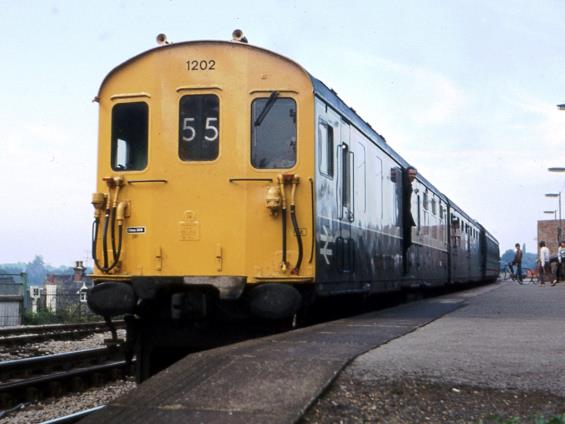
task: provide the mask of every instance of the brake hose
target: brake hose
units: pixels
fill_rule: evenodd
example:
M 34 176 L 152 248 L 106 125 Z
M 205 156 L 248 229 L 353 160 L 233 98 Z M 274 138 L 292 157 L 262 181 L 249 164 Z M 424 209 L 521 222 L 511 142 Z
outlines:
M 286 210 L 287 212 L 286 204 L 286 200 L 284 188 L 284 180 L 282 174 L 277 177 L 280 185 L 281 195 L 281 209 L 282 231 L 282 255 L 281 270 L 285 273 L 287 268 L 286 253 Z
M 296 216 L 295 197 L 296 189 L 299 181 L 299 177 L 295 174 L 292 179 L 292 184 L 291 199 L 290 210 L 291 218 L 295 235 L 297 240 L 298 248 L 298 256 L 297 261 L 295 266 L 291 272 L 291 274 L 298 274 L 300 266 L 302 261 L 303 253 L 303 247 L 301 235 Z

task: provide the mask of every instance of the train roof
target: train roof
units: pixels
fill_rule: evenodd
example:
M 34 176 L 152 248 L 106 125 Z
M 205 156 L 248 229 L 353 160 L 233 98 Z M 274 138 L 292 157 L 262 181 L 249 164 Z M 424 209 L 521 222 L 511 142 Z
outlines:
M 159 46 L 149 49 L 134 56 L 112 69 L 105 77 L 100 86 L 97 98 L 101 95 L 102 89 L 108 79 L 121 69 L 142 57 L 156 51 L 198 44 L 208 44 L 223 45 L 238 48 L 248 48 L 258 50 L 264 53 L 277 57 L 294 65 L 308 76 L 312 83 L 314 94 L 327 102 L 360 131 L 364 134 L 396 161 L 405 168 L 410 164 L 388 145 L 384 137 L 372 128 L 370 124 L 364 120 L 350 107 L 340 98 L 334 90 L 329 88 L 320 80 L 316 78 L 303 68 L 300 64 L 289 58 L 280 54 L 264 48 L 245 43 L 229 41 L 215 40 L 197 40 L 193 41 L 186 41 Z M 419 173 L 417 178 L 443 198 L 445 196 Z
M 354 126 L 377 145 L 399 164 L 405 168 L 411 165 L 403 158 L 388 144 L 383 136 L 373 129 L 371 125 L 360 117 L 353 108 L 349 107 L 337 94 L 334 90 L 329 88 L 320 80 L 309 74 L 313 85 L 315 95 L 328 103 L 338 112 L 343 116 Z M 418 172 L 417 179 L 433 191 L 444 200 L 448 201 L 447 197 L 429 181 Z
M 303 68 L 300 64 L 285 56 L 264 48 L 239 42 L 216 40 L 198 40 L 196 41 L 187 41 L 158 46 L 143 52 L 129 59 L 117 66 L 108 73 L 102 82 L 99 89 L 97 98 L 99 97 L 104 85 L 109 78 L 119 70 L 141 57 L 156 51 L 161 50 L 197 44 L 214 44 L 230 46 L 237 48 L 249 48 L 259 50 L 266 54 L 272 55 L 291 63 L 304 72 L 311 79 L 314 95 L 323 100 L 343 116 L 351 124 L 355 127 L 393 159 L 405 168 L 411 165 L 404 159 L 388 144 L 383 136 L 373 129 L 371 125 L 360 117 L 353 108 L 349 107 L 337 94 L 334 90 L 329 88 L 320 80 L 316 78 Z M 418 172 L 417 179 L 434 192 L 451 206 L 473 223 L 480 225 L 477 221 L 474 220 L 446 196 L 429 181 Z

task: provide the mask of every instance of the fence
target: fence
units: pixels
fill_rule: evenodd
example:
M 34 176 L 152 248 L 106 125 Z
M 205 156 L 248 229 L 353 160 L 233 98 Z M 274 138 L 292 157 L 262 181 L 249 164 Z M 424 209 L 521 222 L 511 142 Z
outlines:
M 2 301 L 2 296 L 0 296 L 0 326 L 7 326 L 25 324 L 43 324 L 54 323 L 75 322 L 99 320 L 101 318 L 92 312 L 79 294 L 71 293 L 46 293 L 44 290 L 40 289 L 36 296 L 32 297 L 29 291 L 23 296 L 19 296 L 18 302 L 10 301 Z M 30 305 L 24 309 L 24 297 L 27 297 L 26 305 Z
M 9 326 L 20 325 L 22 321 L 22 316 L 24 308 L 24 283 L 16 281 L 15 277 L 19 276 L 15 274 L 0 274 L 0 326 Z

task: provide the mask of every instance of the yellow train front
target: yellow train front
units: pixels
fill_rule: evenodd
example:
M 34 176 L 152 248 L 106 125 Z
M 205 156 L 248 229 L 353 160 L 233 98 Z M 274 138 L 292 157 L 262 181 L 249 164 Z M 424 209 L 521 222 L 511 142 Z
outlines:
M 313 242 L 314 95 L 309 75 L 297 64 L 279 55 L 239 42 L 201 41 L 164 45 L 140 54 L 111 71 L 102 84 L 97 98 L 100 108 L 97 191 L 92 200 L 95 211 L 92 245 L 95 287 L 89 293 L 89 306 L 104 317 L 129 315 L 128 330 L 136 339 L 138 360 L 160 345 L 184 345 L 186 335 L 169 329 L 179 322 L 192 322 L 222 316 L 249 314 L 270 319 L 290 319 L 297 311 L 314 280 Z

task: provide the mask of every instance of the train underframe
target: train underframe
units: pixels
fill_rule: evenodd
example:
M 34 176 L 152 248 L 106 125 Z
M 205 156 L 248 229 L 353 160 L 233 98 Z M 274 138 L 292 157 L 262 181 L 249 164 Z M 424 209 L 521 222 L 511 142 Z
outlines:
M 223 278 L 196 277 L 192 278 L 154 278 L 146 277 L 123 281 L 100 281 L 91 290 L 88 297 L 89 308 L 109 321 L 114 317 L 123 316 L 126 323 L 126 338 L 125 343 L 126 359 L 136 358 L 136 380 L 141 382 L 187 354 L 290 328 L 299 310 L 314 300 L 314 284 L 296 284 L 268 283 L 257 285 L 248 285 L 243 277 Z M 123 343 L 114 337 L 114 343 Z
M 157 278 L 145 277 L 124 281 L 100 281 L 91 291 L 88 298 L 90 308 L 108 320 L 112 317 L 123 316 L 126 323 L 127 336 L 124 344 L 127 358 L 136 360 L 136 381 L 141 382 L 190 353 L 220 346 L 289 329 L 296 324 L 297 318 L 305 316 L 313 304 L 318 305 L 322 299 L 334 298 L 339 304 L 328 309 L 346 309 L 347 300 L 342 296 L 332 296 L 339 293 L 357 299 L 384 292 L 400 293 L 398 288 L 390 290 L 349 291 L 333 288 L 332 293 L 324 292 L 321 285 L 272 283 L 256 284 L 246 284 L 245 278 L 225 278 L 215 281 L 207 277 L 181 278 Z M 426 284 L 403 287 L 413 295 L 415 288 L 420 296 Z M 429 288 L 449 287 L 444 284 L 435 284 Z

